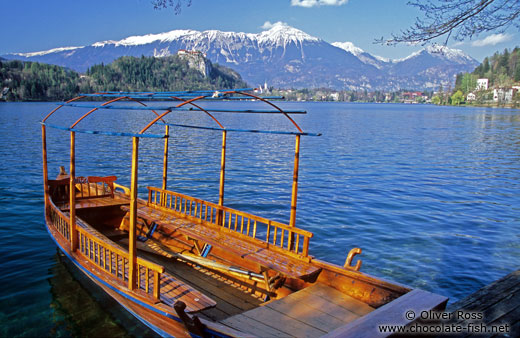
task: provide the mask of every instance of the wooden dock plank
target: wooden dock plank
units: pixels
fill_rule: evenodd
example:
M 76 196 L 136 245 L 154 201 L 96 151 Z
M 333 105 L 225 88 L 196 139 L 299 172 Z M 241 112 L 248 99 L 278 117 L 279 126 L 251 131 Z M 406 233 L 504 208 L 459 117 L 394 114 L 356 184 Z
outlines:
M 454 320 L 452 322 L 462 326 L 467 326 L 471 321 L 457 318 L 456 314 L 459 310 L 463 313 L 474 312 L 483 314 L 483 320 L 472 321 L 479 324 L 482 323 L 490 330 L 499 325 L 509 325 L 509 331 L 506 336 L 513 337 L 520 336 L 520 270 L 517 270 L 498 280 L 480 289 L 474 293 L 448 306 Z M 493 332 L 481 333 L 474 333 L 470 332 L 463 335 L 466 337 L 474 337 L 472 336 L 485 337 L 504 336 L 504 333 Z
M 447 310 L 451 312 L 458 309 L 465 309 L 470 310 L 473 308 L 478 308 L 494 299 L 499 295 L 499 296 L 520 288 L 520 270 L 517 270 L 490 284 L 478 290 L 474 293 L 456 302 L 449 305 Z

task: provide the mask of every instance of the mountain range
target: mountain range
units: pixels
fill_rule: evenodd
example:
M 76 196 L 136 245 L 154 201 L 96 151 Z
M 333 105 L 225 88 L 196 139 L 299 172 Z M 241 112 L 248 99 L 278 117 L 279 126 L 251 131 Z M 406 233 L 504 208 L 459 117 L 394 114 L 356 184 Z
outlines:
M 295 28 L 282 23 L 276 23 L 269 29 L 257 34 L 236 32 L 181 30 L 175 30 L 163 33 L 129 37 L 119 41 L 108 40 L 81 47 L 63 47 L 34 53 L 14 53 L 2 55 L 4 59 L 17 59 L 25 61 L 35 61 L 59 65 L 83 72 L 95 64 L 109 63 L 121 56 L 151 56 L 160 57 L 176 54 L 179 49 L 202 51 L 211 61 L 231 68 L 240 73 L 243 79 L 251 85 L 261 85 L 266 84 L 279 88 L 316 88 L 323 87 L 340 90 L 361 90 L 436 89 L 441 85 L 446 86 L 453 85 L 456 73 L 473 71 L 479 63 L 461 51 L 443 46 L 429 46 L 403 59 L 392 60 L 370 54 L 348 42 L 339 42 L 329 43 Z

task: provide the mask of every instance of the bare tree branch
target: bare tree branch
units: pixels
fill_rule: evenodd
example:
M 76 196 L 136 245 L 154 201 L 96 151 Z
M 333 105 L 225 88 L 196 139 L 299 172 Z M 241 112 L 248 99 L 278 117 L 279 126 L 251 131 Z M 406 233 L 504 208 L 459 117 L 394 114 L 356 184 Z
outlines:
M 153 0 L 151 1 L 154 7 L 154 9 L 164 9 L 172 7 L 173 8 L 176 15 L 181 13 L 182 7 L 184 4 L 187 8 L 191 6 L 191 0 Z
M 417 44 L 425 44 L 446 35 L 445 45 L 452 36 L 454 40 L 459 41 L 476 36 L 482 33 L 492 31 L 502 32 L 512 26 L 520 29 L 520 0 L 414 0 L 407 3 L 423 13 L 422 17 L 417 17 L 414 25 L 396 35 L 392 34 L 392 38 L 388 39 L 382 38 L 375 41 L 387 45 L 395 45 L 400 43 Z

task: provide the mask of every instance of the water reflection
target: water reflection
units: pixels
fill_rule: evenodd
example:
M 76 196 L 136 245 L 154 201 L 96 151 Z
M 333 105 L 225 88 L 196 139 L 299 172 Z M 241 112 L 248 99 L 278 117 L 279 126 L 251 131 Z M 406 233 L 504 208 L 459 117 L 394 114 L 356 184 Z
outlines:
M 52 326 L 49 331 L 49 336 L 96 337 L 157 337 L 155 333 L 142 324 L 134 317 L 119 306 L 120 305 L 72 265 L 59 251 L 54 257 L 56 261 L 50 272 L 51 276 L 48 280 L 52 297 L 50 305 L 52 316 Z

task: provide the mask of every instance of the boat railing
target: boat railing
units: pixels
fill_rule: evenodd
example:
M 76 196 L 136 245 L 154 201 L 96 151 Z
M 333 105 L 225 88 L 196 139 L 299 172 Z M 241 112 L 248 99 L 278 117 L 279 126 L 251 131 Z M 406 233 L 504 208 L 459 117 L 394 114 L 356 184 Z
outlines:
M 77 226 L 76 229 L 78 236 L 79 244 L 78 248 L 83 257 L 95 265 L 123 282 L 128 282 L 129 266 L 129 255 L 127 251 L 101 239 L 89 231 L 88 225 L 84 224 L 80 219 L 76 219 Z M 137 287 L 158 301 L 160 300 L 160 279 L 161 275 L 164 271 L 164 267 L 153 263 L 141 258 L 137 257 Z M 49 214 L 50 224 L 66 241 L 70 241 L 70 218 L 56 206 L 51 199 L 49 202 Z
M 85 227 L 77 227 L 79 243 L 78 248 L 80 253 L 89 261 L 122 282 L 127 283 L 129 274 L 129 256 L 126 250 L 117 247 L 99 238 L 94 234 L 90 233 Z M 160 300 L 160 278 L 162 273 L 164 273 L 164 267 L 153 263 L 139 257 L 137 257 L 137 288 L 150 295 L 156 300 Z
M 118 178 L 115 176 L 100 177 L 96 176 L 89 176 L 87 177 L 76 177 L 75 179 L 76 189 L 79 189 L 76 199 L 102 198 L 103 197 L 114 197 L 114 182 Z
M 54 203 L 51 199 L 49 202 L 49 210 L 48 208 L 50 223 L 56 231 L 62 235 L 65 240 L 70 241 L 70 232 L 69 217 L 62 212 Z
M 237 235 L 250 239 L 259 240 L 268 244 L 272 248 L 280 250 L 287 254 L 301 258 L 308 259 L 309 242 L 313 234 L 310 232 L 278 222 L 199 199 L 182 194 L 154 187 L 148 187 L 148 205 L 166 209 L 187 218 L 212 226 L 226 229 L 233 232 Z

